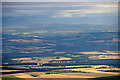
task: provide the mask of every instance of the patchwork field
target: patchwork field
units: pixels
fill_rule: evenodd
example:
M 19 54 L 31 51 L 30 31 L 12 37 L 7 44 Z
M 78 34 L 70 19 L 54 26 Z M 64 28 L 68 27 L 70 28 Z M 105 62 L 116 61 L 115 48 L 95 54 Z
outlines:
M 119 68 L 113 68 L 112 66 L 102 65 L 85 65 L 89 67 L 90 66 L 92 67 L 90 68 L 80 68 L 68 69 L 58 70 L 56 71 L 60 73 L 55 73 L 55 70 L 54 70 L 51 72 L 30 72 L 20 73 L 6 74 L 2 75 L 2 77 L 14 76 L 20 78 L 92 78 L 103 77 L 116 76 L 120 75 L 118 74 L 120 73 L 115 71 L 119 71 Z M 3 72 L 9 72 L 16 71 L 18 70 L 3 70 Z M 82 67 L 82 65 L 78 65 L 80 66 L 65 66 L 69 68 L 72 67 Z M 109 72 L 105 72 L 105 70 L 110 70 Z M 83 67 L 85 67 L 84 65 Z M 71 71 L 73 72 L 70 72 Z
M 16 61 L 19 62 L 24 63 L 28 63 L 37 62 L 44 63 L 54 60 L 71 60 L 71 58 L 62 57 L 58 58 L 54 57 L 46 57 L 42 58 L 37 57 L 33 58 L 17 58 L 11 59 Z

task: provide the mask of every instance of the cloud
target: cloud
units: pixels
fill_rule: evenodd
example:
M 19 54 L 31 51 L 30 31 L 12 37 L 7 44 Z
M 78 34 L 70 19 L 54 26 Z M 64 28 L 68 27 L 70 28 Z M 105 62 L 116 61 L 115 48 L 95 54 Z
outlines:
M 109 13 L 113 16 L 116 15 L 116 14 L 118 10 L 118 4 L 116 3 L 106 2 L 108 3 L 79 3 L 71 4 L 72 8 L 71 10 L 62 10 L 57 12 L 53 17 L 53 18 L 57 18 L 70 17 L 84 17 L 90 14 L 90 15 L 93 14 L 91 15 L 96 14 L 105 14 Z
M 49 12 L 49 10 L 20 10 L 8 11 L 10 10 L 6 11 L 8 10 L 3 10 L 3 14 L 4 12 L 3 16 L 32 16 L 45 15 L 45 13 Z M 47 15 L 47 14 L 46 13 L 46 15 Z
M 29 2 L 25 3 L 23 2 L 21 3 L 17 2 L 19 3 L 15 2 L 17 3 L 13 2 L 15 3 L 3 3 L 3 6 L 1 7 L 6 8 L 29 8 L 36 7 L 34 8 L 39 7 L 40 9 L 40 7 L 44 8 L 42 7 L 83 7 L 81 6 L 88 7 L 92 7 L 101 8 L 99 7 L 104 8 L 102 7 L 107 8 L 109 8 L 118 7 L 118 3 L 113 2 L 115 3 L 107 2 L 105 3 L 101 2 L 100 3 L 90 2 L 92 3 L 88 2 L 89 3 L 84 2 L 80 2 L 76 3 L 77 2 L 69 3 L 61 3 L 55 2 L 49 3 L 51 2 L 48 3 L 44 2 L 40 2 L 36 3 L 38 2 L 33 3 Z
M 34 3 L 26 3 L 22 2 L 24 3 L 3 3 L 3 11 L 4 15 L 2 16 L 24 16 L 22 15 L 29 16 L 40 15 L 44 15 L 50 13 L 48 14 L 53 14 L 55 15 L 50 15 L 55 18 L 62 17 L 73 17 L 84 16 L 88 14 L 93 14 L 97 13 L 96 14 L 100 13 L 113 12 L 116 10 L 117 10 L 117 3 L 46 3 L 44 2 L 40 3 L 42 2 Z
M 106 13 L 110 13 L 110 11 L 100 10 L 64 10 L 57 12 L 53 17 L 53 18 L 57 18 L 70 17 L 81 17 L 85 16 L 89 14 L 99 14 Z
M 5 0 L 2 2 L 118 2 L 120 0 Z
M 92 3 L 87 3 L 77 4 L 73 4 L 72 7 L 80 7 L 85 6 L 95 8 L 93 7 L 98 8 L 117 8 L 118 7 L 118 3 L 114 3 L 108 2 L 110 3 L 96 3 L 98 4 Z

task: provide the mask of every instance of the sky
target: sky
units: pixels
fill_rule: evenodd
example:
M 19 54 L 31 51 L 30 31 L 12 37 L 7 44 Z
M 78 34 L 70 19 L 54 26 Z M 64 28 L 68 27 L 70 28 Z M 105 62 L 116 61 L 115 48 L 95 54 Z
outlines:
M 3 0 L 3 2 L 118 2 L 120 0 Z
M 73 24 L 103 24 L 107 25 L 108 24 L 112 25 L 117 24 L 117 16 L 118 10 L 117 12 L 118 7 L 117 3 L 112 3 L 108 2 L 104 3 L 97 3 L 81 2 L 77 3 L 77 2 L 72 3 L 70 2 L 36 2 L 4 2 L 2 8 L 3 6 L 3 21 L 5 21 L 9 24 L 6 24 L 6 26 L 12 25 L 16 25 L 16 26 L 22 23 L 25 24 L 37 24 L 41 23 L 46 24 L 56 23 Z
M 59 32 L 63 31 L 82 32 L 88 32 L 113 31 L 118 31 L 118 3 L 116 2 L 3 2 L 2 5 L 2 25 L 4 29 L 4 31 L 17 31 L 15 32 L 19 31 L 20 32 L 24 30 L 25 31 L 34 31 L 38 30 L 50 32 Z

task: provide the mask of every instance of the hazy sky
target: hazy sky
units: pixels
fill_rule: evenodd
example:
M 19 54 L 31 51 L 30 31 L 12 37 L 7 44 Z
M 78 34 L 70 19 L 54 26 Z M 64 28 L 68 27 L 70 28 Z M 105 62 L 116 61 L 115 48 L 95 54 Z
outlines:
M 6 24 L 7 22 L 6 26 L 13 25 L 30 24 L 38 24 L 42 23 L 46 24 L 57 23 L 61 23 L 70 24 L 68 23 L 75 24 L 106 24 L 110 25 L 117 24 L 117 15 L 118 11 L 117 10 L 118 6 L 117 3 L 112 3 L 108 2 L 104 3 L 90 3 L 86 2 L 86 3 L 81 2 L 77 3 L 65 2 L 61 2 L 57 3 L 53 2 L 29 2 L 31 3 L 25 2 L 21 3 L 15 2 L 4 2 L 3 5 L 3 22 L 4 20 Z
M 113 1 L 111 2 L 118 1 L 120 0 L 3 0 L 3 2 L 110 2 Z

